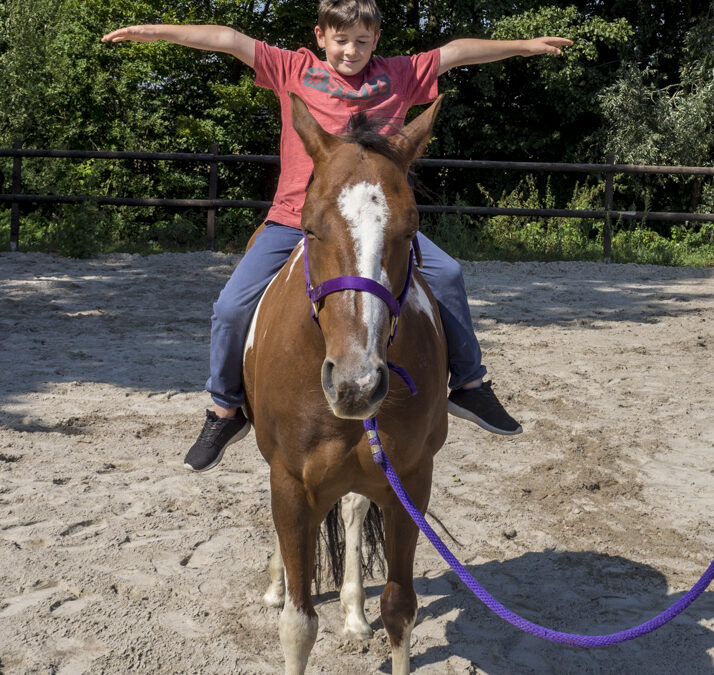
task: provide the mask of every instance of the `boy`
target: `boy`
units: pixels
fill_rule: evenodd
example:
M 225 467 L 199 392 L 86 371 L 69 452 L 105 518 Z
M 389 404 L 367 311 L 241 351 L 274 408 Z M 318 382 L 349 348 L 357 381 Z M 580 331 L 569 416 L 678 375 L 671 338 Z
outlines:
M 209 379 L 206 386 L 214 402 L 200 435 L 185 457 L 185 467 L 203 472 L 219 464 L 226 446 L 243 438 L 251 428 L 241 408 L 245 399 L 241 381 L 241 365 L 246 334 L 261 294 L 301 239 L 300 215 L 313 165 L 292 125 L 288 91 L 297 92 L 326 131 L 337 134 L 343 132 L 352 113 L 364 111 L 373 118 L 387 121 L 382 133 L 393 133 L 402 127 L 409 107 L 435 100 L 438 92 L 437 77 L 453 67 L 499 60 L 518 55 L 560 54 L 559 47 L 572 44 L 569 39 L 545 37 L 525 41 L 454 40 L 443 47 L 409 57 L 372 58 L 380 37 L 381 16 L 374 0 L 320 0 L 315 33 L 318 45 L 326 53 L 324 62 L 304 47 L 296 52 L 278 49 L 223 26 L 147 25 L 124 28 L 104 36 L 103 42 L 167 40 L 187 47 L 231 53 L 256 71 L 256 85 L 271 88 L 281 98 L 281 171 L 277 191 L 263 231 L 237 267 L 213 308 Z M 522 432 L 521 426 L 504 410 L 484 376 L 480 348 L 474 334 L 460 265 L 419 233 L 424 262 L 422 273 L 438 301 L 447 339 L 451 374 L 448 410 L 494 433 L 510 435 Z

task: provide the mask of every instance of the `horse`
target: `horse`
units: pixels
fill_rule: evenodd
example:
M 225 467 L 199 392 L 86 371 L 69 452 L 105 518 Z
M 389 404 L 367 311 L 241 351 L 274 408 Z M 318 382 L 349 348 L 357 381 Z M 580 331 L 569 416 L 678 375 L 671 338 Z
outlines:
M 284 605 L 278 622 L 286 673 L 304 673 L 317 633 L 318 621 L 311 595 L 318 532 L 323 520 L 340 499 L 345 528 L 345 573 L 340 598 L 346 613 L 344 632 L 349 637 L 368 638 L 372 632 L 364 614 L 364 594 L 361 572 L 361 527 L 371 501 L 382 510 L 387 574 L 380 600 L 381 614 L 392 648 L 392 673 L 409 673 L 410 634 L 416 619 L 417 602 L 413 584 L 413 566 L 418 529 L 399 502 L 380 468 L 373 461 L 362 421 L 377 416 L 383 448 L 418 508 L 425 513 L 430 496 L 433 458 L 446 439 L 448 362 L 445 338 L 436 301 L 416 267 L 412 275 L 413 245 L 420 222 L 408 176 L 409 168 L 430 140 L 441 97 L 396 135 L 382 135 L 364 121 L 344 137 L 325 132 L 300 98 L 291 94 L 292 122 L 315 166 L 307 192 L 302 217 L 303 238 L 265 292 L 253 317 L 243 367 L 247 415 L 254 427 L 259 450 L 269 465 L 272 513 L 277 535 L 276 547 L 270 563 L 271 584 L 263 600 L 271 606 Z M 339 277 L 368 279 L 369 290 L 353 286 L 310 299 L 307 291 Z M 394 297 L 406 292 L 398 318 L 373 287 L 380 285 Z M 387 351 L 390 359 L 409 374 L 403 378 L 389 375 Z M 410 395 L 408 377 L 416 384 L 417 394 Z

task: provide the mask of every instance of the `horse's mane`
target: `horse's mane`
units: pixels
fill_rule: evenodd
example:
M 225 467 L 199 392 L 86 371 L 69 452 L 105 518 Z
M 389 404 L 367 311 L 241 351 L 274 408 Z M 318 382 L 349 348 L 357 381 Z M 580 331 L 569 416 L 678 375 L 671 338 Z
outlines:
M 404 160 L 403 152 L 390 142 L 390 137 L 378 131 L 384 127 L 393 125 L 381 119 L 369 119 L 364 111 L 351 115 L 343 137 L 346 141 L 357 144 L 363 148 L 377 153 L 398 164 L 402 164 Z

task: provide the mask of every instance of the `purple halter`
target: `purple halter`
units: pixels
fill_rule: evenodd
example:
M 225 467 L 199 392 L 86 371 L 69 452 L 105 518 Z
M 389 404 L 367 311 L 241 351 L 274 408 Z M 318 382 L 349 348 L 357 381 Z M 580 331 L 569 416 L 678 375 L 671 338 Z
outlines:
M 399 296 L 395 298 L 391 291 L 378 282 L 365 277 L 355 276 L 343 276 L 330 279 L 316 286 L 312 285 L 309 268 L 308 253 L 308 236 L 303 232 L 304 251 L 303 256 L 307 294 L 312 304 L 312 316 L 319 327 L 317 303 L 323 298 L 332 293 L 347 290 L 356 290 L 370 293 L 381 299 L 389 308 L 391 320 L 390 336 L 388 346 L 392 344 L 396 335 L 400 313 L 408 294 L 411 284 L 414 258 L 421 265 L 421 253 L 416 235 L 412 241 L 412 247 L 409 257 L 407 276 L 404 287 Z
M 409 256 L 407 275 L 403 290 L 397 298 L 385 286 L 371 279 L 357 276 L 343 276 L 330 279 L 316 286 L 312 285 L 309 268 L 308 253 L 308 236 L 303 232 L 304 249 L 303 253 L 305 278 L 307 294 L 312 304 L 312 317 L 319 328 L 318 310 L 317 303 L 323 298 L 332 293 L 347 290 L 356 290 L 370 293 L 381 299 L 389 309 L 391 318 L 390 335 L 388 342 L 388 347 L 392 344 L 396 336 L 400 313 L 405 302 L 411 285 L 414 259 L 421 265 L 422 261 L 421 252 L 416 235 L 412 241 L 412 245 Z M 416 386 L 407 372 L 399 366 L 387 361 L 388 368 L 400 376 L 407 385 L 412 395 L 417 393 Z

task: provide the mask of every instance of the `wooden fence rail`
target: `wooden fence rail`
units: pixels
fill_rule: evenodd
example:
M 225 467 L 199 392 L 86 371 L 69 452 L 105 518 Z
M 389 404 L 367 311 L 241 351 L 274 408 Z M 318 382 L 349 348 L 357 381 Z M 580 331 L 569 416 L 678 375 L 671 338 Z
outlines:
M 218 199 L 218 163 L 247 163 L 277 165 L 280 161 L 276 155 L 249 155 L 219 154 L 217 145 L 212 145 L 210 153 L 174 153 L 24 149 L 21 141 L 15 141 L 11 149 L 0 149 L 0 157 L 13 157 L 12 188 L 11 194 L 0 194 L 0 203 L 11 203 L 10 251 L 18 250 L 21 203 L 64 203 L 75 204 L 89 201 L 101 205 L 128 206 L 159 206 L 173 208 L 198 208 L 207 210 L 207 248 L 213 249 L 215 242 L 215 224 L 217 208 L 240 208 L 263 209 L 271 206 L 269 201 Z M 97 159 L 196 162 L 209 165 L 208 199 L 120 198 L 79 195 L 70 196 L 26 194 L 22 189 L 22 159 L 27 158 Z M 606 163 L 562 163 L 443 159 L 418 159 L 415 166 L 442 168 L 545 172 L 601 174 L 605 176 L 605 201 L 603 209 L 585 210 L 487 207 L 455 205 L 417 205 L 418 211 L 425 213 L 452 213 L 482 216 L 510 215 L 515 216 L 563 217 L 604 220 L 603 243 L 603 260 L 609 263 L 611 251 L 611 224 L 613 219 L 626 219 L 683 222 L 714 222 L 714 214 L 614 210 L 614 174 L 714 175 L 714 167 L 661 166 L 616 164 L 613 156 L 608 156 Z

